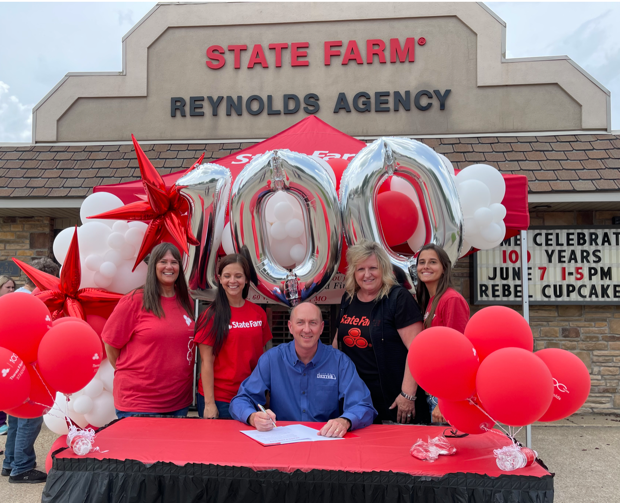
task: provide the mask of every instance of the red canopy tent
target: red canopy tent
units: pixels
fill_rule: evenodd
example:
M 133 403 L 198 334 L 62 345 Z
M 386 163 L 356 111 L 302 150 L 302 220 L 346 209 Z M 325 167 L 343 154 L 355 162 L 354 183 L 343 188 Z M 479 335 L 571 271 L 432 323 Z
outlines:
M 310 116 L 274 136 L 240 151 L 212 161 L 231 170 L 234 180 L 252 158 L 274 149 L 285 149 L 326 159 L 341 158 L 348 161 L 368 144 L 347 135 L 314 116 Z M 528 196 L 528 182 L 526 177 L 521 175 L 503 175 L 506 183 L 506 194 L 502 203 L 507 209 L 505 220 L 508 238 L 529 227 Z M 126 204 L 139 200 L 139 196 L 144 194 L 142 181 L 135 181 L 118 184 L 98 186 L 94 188 L 94 192 L 104 191 L 114 194 Z M 168 186 L 172 185 L 185 171 L 181 171 L 162 176 Z

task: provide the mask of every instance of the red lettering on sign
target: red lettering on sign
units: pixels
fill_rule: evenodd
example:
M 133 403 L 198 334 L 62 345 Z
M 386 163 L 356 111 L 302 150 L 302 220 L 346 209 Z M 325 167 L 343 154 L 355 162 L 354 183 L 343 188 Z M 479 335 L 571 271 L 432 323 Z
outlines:
M 206 62 L 207 67 L 215 70 L 221 68 L 225 65 L 224 48 L 218 45 L 214 45 L 209 47 L 206 52 L 207 56 L 211 61 Z
M 231 52 L 234 52 L 234 68 L 236 69 L 240 69 L 240 55 L 241 51 L 243 51 L 247 50 L 247 45 L 230 45 L 226 48 Z
M 309 61 L 305 60 L 299 60 L 299 58 L 307 57 L 308 53 L 307 51 L 301 51 L 298 49 L 309 48 L 309 42 L 300 42 L 296 43 L 291 43 L 291 66 L 295 67 L 298 66 L 309 66 Z
M 253 68 L 255 64 L 260 64 L 264 68 L 268 68 L 269 66 L 261 45 L 259 44 L 255 44 L 252 50 L 249 62 L 247 68 Z
M 331 56 L 340 56 L 342 51 L 338 50 L 332 50 L 331 47 L 338 47 L 342 46 L 342 41 L 325 41 L 324 44 L 324 62 L 325 66 L 330 66 L 331 62 Z
M 269 44 L 269 46 L 268 46 L 270 50 L 275 50 L 275 66 L 279 69 L 282 65 L 282 50 L 284 49 L 288 49 L 288 43 L 276 43 L 274 44 Z
M 415 62 L 415 38 L 407 38 L 405 41 L 404 47 L 401 48 L 400 43 L 398 38 L 391 38 L 390 41 L 390 62 L 395 63 L 397 58 L 401 63 L 406 61 L 408 55 L 408 62 Z
M 351 39 L 348 43 L 346 48 L 344 52 L 344 57 L 341 64 L 343 65 L 347 65 L 351 59 L 354 59 L 358 65 L 363 64 L 363 59 L 360 52 L 356 41 Z
M 386 46 L 385 42 L 379 39 L 369 39 L 367 42 L 367 64 L 372 64 L 375 54 L 379 57 L 380 64 L 385 64 L 386 60 L 384 52 Z

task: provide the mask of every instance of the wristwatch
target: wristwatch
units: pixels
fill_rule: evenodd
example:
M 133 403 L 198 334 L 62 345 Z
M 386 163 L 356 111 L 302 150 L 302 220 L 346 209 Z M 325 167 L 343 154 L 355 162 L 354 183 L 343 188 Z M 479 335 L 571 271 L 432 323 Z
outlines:
M 415 401 L 417 396 L 413 395 L 414 396 L 406 394 L 405 392 L 401 390 L 400 395 L 401 395 L 407 399 L 411 401 Z

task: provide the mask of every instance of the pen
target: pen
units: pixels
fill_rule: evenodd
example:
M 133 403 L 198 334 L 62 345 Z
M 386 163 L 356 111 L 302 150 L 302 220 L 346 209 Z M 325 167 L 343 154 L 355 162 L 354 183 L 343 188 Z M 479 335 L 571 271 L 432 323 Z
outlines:
M 274 426 L 274 428 L 277 427 L 276 424 L 271 417 L 271 416 L 268 415 L 265 408 L 260 404 L 258 404 L 258 406 L 263 413 L 267 414 Z

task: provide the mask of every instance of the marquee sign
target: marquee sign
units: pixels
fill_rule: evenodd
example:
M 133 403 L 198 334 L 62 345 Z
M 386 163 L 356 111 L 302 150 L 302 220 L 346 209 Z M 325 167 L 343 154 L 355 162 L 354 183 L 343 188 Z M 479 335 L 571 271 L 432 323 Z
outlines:
M 530 304 L 620 304 L 620 229 L 609 227 L 593 227 L 542 229 L 533 228 L 528 231 L 528 281 Z M 490 250 L 481 250 L 474 254 L 474 305 L 521 304 L 522 293 L 521 278 L 521 238 L 517 236 L 503 242 L 500 246 Z

